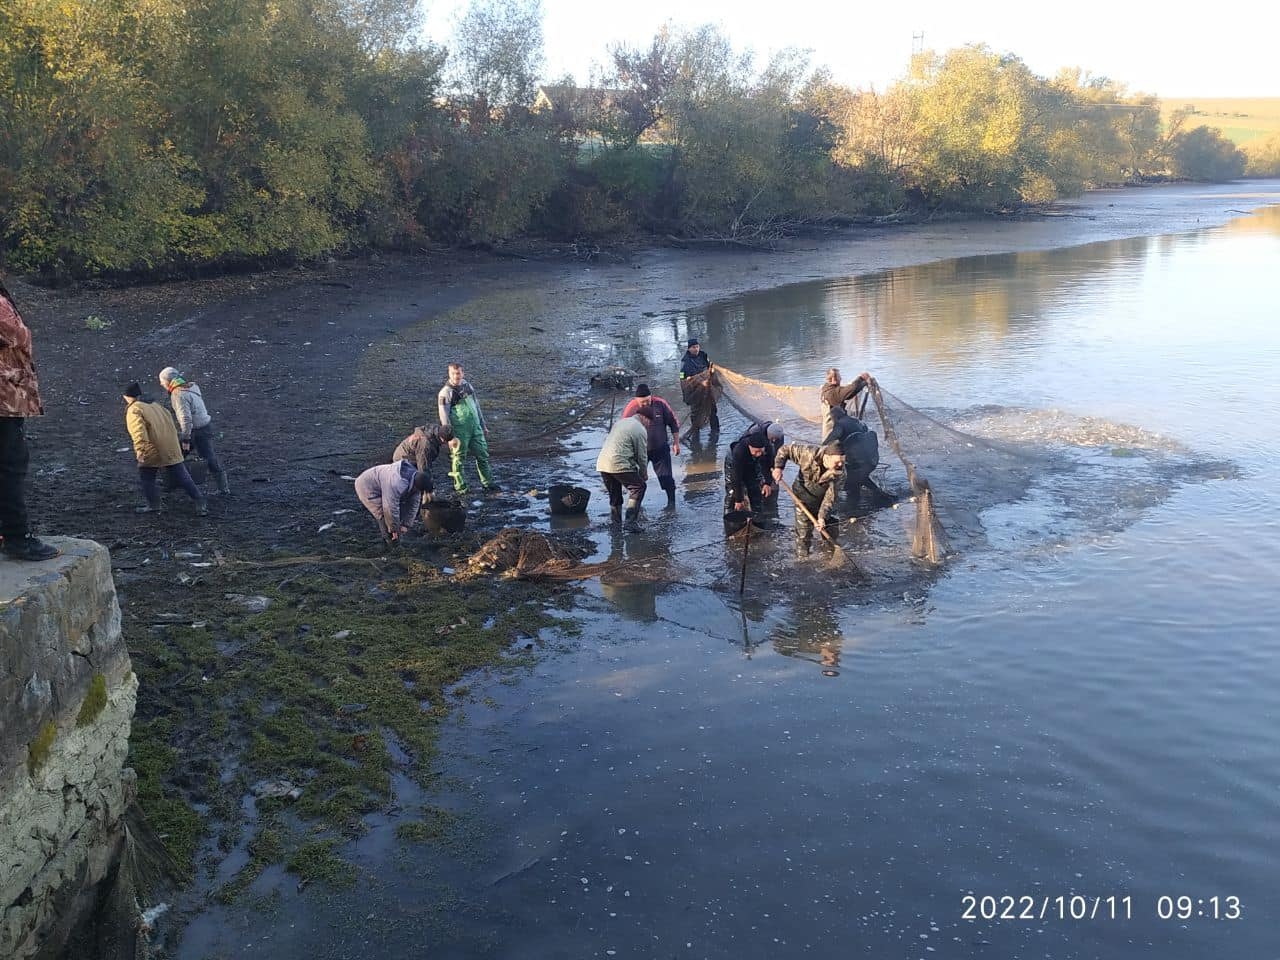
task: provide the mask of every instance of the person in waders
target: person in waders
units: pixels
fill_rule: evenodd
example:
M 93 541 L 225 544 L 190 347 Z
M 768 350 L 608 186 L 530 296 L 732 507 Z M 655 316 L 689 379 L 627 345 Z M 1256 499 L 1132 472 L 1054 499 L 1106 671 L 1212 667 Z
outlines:
M 769 456 L 771 449 L 765 433 L 759 432 L 747 435 L 732 443 L 723 463 L 725 490 L 724 512 L 728 514 L 732 511 L 759 513 L 763 510 L 765 500 L 774 491 L 765 464 L 773 462 Z
M 474 389 L 465 378 L 465 372 L 461 363 L 452 362 L 448 364 L 448 378 L 438 395 L 439 418 L 441 426 L 450 428 L 458 444 L 451 449 L 451 468 L 449 474 L 457 493 L 464 494 L 469 491 L 463 472 L 463 464 L 469 454 L 474 457 L 478 476 L 485 491 L 493 492 L 501 489 L 493 480 L 489 462 L 488 432 Z
M 824 440 L 824 444 L 838 444 L 844 452 L 846 459 L 845 492 L 850 503 L 855 504 L 859 502 L 864 488 L 868 491 L 872 508 L 888 507 L 897 502 L 897 497 L 881 488 L 871 479 L 871 473 L 879 466 L 878 435 L 861 420 L 848 414 L 840 406 L 831 409 L 833 426 Z
M 782 482 L 784 468 L 788 462 L 794 462 L 800 472 L 791 487 L 796 503 L 796 559 L 806 558 L 810 554 L 814 530 L 809 514 L 822 524 L 828 535 L 835 537 L 836 527 L 830 515 L 836 500 L 838 486 L 843 475 L 845 459 L 842 449 L 836 445 L 818 446 L 804 443 L 795 442 L 781 446 L 776 453 L 773 475 L 775 481 Z
M 670 405 L 660 397 L 653 396 L 649 384 L 641 383 L 636 387 L 635 396 L 622 411 L 622 418 L 628 418 L 643 413 L 649 416 L 648 457 L 660 487 L 667 493 L 667 508 L 674 509 L 676 505 L 676 494 L 671 454 L 680 455 L 679 435 L 680 424 Z M 671 442 L 668 446 L 668 431 L 670 431 Z
M 609 497 L 612 523 L 619 524 L 623 519 L 623 488 L 627 489 L 626 519 L 628 527 L 633 529 L 638 526 L 640 505 L 646 492 L 648 468 L 648 435 L 649 415 L 644 411 L 630 417 L 618 419 L 607 436 L 596 463 L 596 469 L 600 474 Z
M 771 477 L 777 451 L 785 442 L 785 431 L 782 425 L 774 421 L 767 420 L 753 422 L 738 437 L 739 442 L 754 434 L 763 434 L 767 442 L 765 455 L 759 462 L 763 479 L 767 482 Z M 761 496 L 761 505 L 763 512 L 776 515 L 780 489 L 777 484 L 770 484 L 770 494 Z
M 682 397 L 691 410 L 690 418 L 692 434 L 695 438 L 704 424 L 709 424 L 712 436 L 719 434 L 720 424 L 715 397 L 710 379 L 711 362 L 708 355 L 702 351 L 698 337 L 690 337 L 687 342 L 687 349 L 681 360 L 681 381 Z
M 820 403 L 823 420 L 822 428 L 824 435 L 829 434 L 833 427 L 833 413 L 836 409 L 847 412 L 845 405 L 871 384 L 872 378 L 869 372 L 860 373 L 850 384 L 842 384 L 840 371 L 833 366 L 827 370 L 825 381 L 820 393 Z

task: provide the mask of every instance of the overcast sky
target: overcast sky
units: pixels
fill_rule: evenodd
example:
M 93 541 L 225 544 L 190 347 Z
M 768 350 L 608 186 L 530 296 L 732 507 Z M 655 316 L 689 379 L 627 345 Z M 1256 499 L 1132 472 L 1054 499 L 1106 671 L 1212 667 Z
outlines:
M 811 63 L 829 67 L 837 80 L 854 87 L 882 89 L 905 72 L 913 47 L 913 36 L 922 33 L 924 47 L 938 51 L 982 41 L 995 50 L 1017 55 L 1040 75 L 1051 76 L 1064 66 L 1077 66 L 1126 84 L 1130 92 L 1154 93 L 1164 99 L 1192 97 L 1280 96 L 1280 79 L 1271 50 L 1280 27 L 1280 3 L 1254 0 L 1208 7 L 1192 6 L 1200 15 L 1175 14 L 1180 4 L 1137 4 L 1114 0 L 1080 0 L 1059 4 L 940 0 L 784 0 L 770 4 L 753 0 L 543 0 L 548 81 L 569 72 L 585 83 L 592 63 L 604 64 L 610 44 L 643 45 L 668 21 L 680 27 L 712 23 L 722 28 L 739 50 L 750 48 L 761 62 L 772 52 L 788 47 L 811 50 Z M 447 44 L 457 12 L 466 8 L 466 0 L 427 0 L 426 34 L 432 39 Z

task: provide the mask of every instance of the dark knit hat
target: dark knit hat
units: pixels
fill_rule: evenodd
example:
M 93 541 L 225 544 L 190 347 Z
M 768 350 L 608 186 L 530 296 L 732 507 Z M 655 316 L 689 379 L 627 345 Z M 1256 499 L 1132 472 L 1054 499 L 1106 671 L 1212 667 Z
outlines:
M 687 346 L 699 345 L 699 339 L 696 337 L 690 337 L 687 342 Z
M 821 447 L 819 453 L 823 456 L 843 457 L 845 455 L 842 447 L 836 443 L 832 443 Z
M 748 435 L 744 440 L 749 448 L 756 448 L 761 449 L 766 448 L 768 442 L 765 434 L 757 432 Z
M 437 426 L 437 436 L 443 441 L 452 441 L 454 438 L 454 434 L 452 426 L 448 424 Z
M 135 398 L 139 398 L 142 394 L 142 390 L 138 382 L 134 381 L 127 386 L 124 392 L 124 396 Z
M 636 388 L 635 393 L 635 397 L 640 398 L 651 396 L 651 390 L 648 384 L 644 383 L 640 383 Z

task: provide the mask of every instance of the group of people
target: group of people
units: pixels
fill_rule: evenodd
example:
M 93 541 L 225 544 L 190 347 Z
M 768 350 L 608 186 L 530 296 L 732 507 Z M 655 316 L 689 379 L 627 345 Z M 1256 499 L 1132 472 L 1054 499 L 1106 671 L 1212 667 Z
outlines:
M 356 495 L 372 517 L 384 541 L 394 544 L 413 527 L 422 509 L 435 500 L 432 466 L 447 445 L 450 451 L 450 477 L 456 495 L 470 493 L 463 469 L 467 457 L 473 458 L 480 483 L 486 492 L 498 492 L 501 488 L 494 480 L 489 460 L 488 431 L 476 392 L 465 376 L 462 363 L 452 362 L 447 365 L 447 379 L 437 396 L 438 425 L 419 426 L 399 443 L 393 452 L 391 462 L 370 467 L 358 476 L 355 483 Z
M 725 514 L 748 513 L 759 525 L 769 525 L 764 517 L 776 513 L 779 487 L 787 486 L 796 506 L 797 555 L 808 556 L 817 529 L 832 537 L 837 532 L 832 513 L 841 485 L 851 503 L 857 504 L 865 491 L 870 492 L 872 507 L 889 506 L 897 499 L 877 486 L 870 476 L 879 463 L 877 434 L 846 408 L 874 381 L 866 371 L 849 384 L 843 384 L 838 368 L 829 368 L 821 394 L 824 440 L 819 444 L 786 441 L 784 426 L 774 421 L 753 422 L 730 445 L 724 460 Z M 636 527 L 646 490 L 649 463 L 668 498 L 667 508 L 675 508 L 675 491 L 670 456 L 679 454 L 680 424 L 669 404 L 642 382 L 607 436 L 596 463 L 610 501 L 611 522 Z M 682 392 L 691 409 L 691 435 L 695 436 L 705 424 L 714 440 L 720 427 L 712 378 L 713 367 L 697 338 L 690 338 L 681 365 Z M 794 463 L 797 473 L 791 485 L 784 480 L 784 468 Z
M 875 507 L 895 502 L 870 479 L 879 459 L 876 434 L 846 408 L 873 380 L 868 372 L 843 385 L 837 368 L 829 369 L 821 394 L 824 438 L 821 444 L 787 442 L 782 425 L 771 421 L 750 424 L 730 445 L 724 460 L 725 513 L 744 512 L 758 519 L 776 513 L 779 487 L 787 487 L 796 505 L 797 551 L 807 555 L 818 526 L 832 533 L 831 516 L 841 482 L 852 501 L 869 491 Z M 370 467 L 357 477 L 354 490 L 387 542 L 395 542 L 412 528 L 422 510 L 436 499 L 431 467 L 448 446 L 453 491 L 460 496 L 470 491 L 462 468 L 469 457 L 485 491 L 499 491 L 490 466 L 487 427 L 478 398 L 460 363 L 452 362 L 437 397 L 438 424 L 417 427 L 394 449 L 390 462 Z M 168 411 L 135 381 L 124 389 L 125 419 L 135 456 L 143 499 L 139 514 L 161 511 L 160 474 L 171 489 L 182 489 L 193 502 L 196 515 L 206 515 L 209 501 L 187 468 L 189 455 L 202 457 L 221 496 L 231 494 L 227 473 L 215 450 L 213 422 L 199 385 L 168 365 L 157 376 L 170 401 Z M 43 413 L 29 333 L 8 291 L 0 284 L 0 548 L 6 556 L 35 561 L 56 557 L 56 549 L 33 535 L 23 491 L 29 461 L 24 420 Z M 609 497 L 611 522 L 636 527 L 651 465 L 671 510 L 677 505 L 671 456 L 680 454 L 680 422 L 671 405 L 642 382 L 609 432 L 596 464 Z M 713 440 L 720 430 L 712 363 L 696 338 L 689 338 L 680 369 L 682 392 L 691 409 L 691 434 L 708 425 Z M 787 464 L 794 464 L 798 474 L 789 486 L 783 477 Z

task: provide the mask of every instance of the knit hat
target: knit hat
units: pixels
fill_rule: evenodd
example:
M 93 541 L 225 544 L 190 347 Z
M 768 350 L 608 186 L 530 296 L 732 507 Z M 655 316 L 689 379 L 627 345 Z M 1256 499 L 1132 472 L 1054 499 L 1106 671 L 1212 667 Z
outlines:
M 177 379 L 182 379 L 179 371 L 172 366 L 168 366 L 159 373 L 159 381 L 161 385 L 167 388 L 171 382 Z
M 651 395 L 651 390 L 647 383 L 641 383 L 636 388 L 635 393 L 635 397 L 639 398 L 650 397 Z
M 767 436 L 769 440 L 777 441 L 781 441 L 785 435 L 783 427 L 779 424 L 775 423 L 771 423 L 767 429 Z
M 764 449 L 767 445 L 767 439 L 764 433 L 751 433 L 745 439 L 746 445 L 750 448 Z
M 844 457 L 844 449 L 838 444 L 832 443 L 821 447 L 819 452 L 823 456 Z
M 134 381 L 127 386 L 124 392 L 124 396 L 132 398 L 139 398 L 142 394 L 142 390 L 138 382 Z
M 452 426 L 448 424 L 437 426 L 437 434 L 440 439 L 446 442 L 454 440 L 454 434 Z
M 687 346 L 699 345 L 699 339 L 695 337 L 690 337 L 687 342 Z

